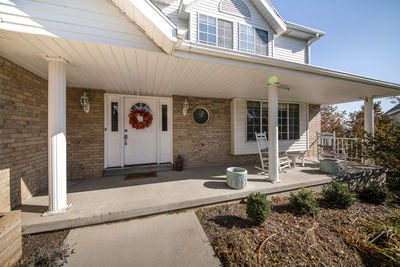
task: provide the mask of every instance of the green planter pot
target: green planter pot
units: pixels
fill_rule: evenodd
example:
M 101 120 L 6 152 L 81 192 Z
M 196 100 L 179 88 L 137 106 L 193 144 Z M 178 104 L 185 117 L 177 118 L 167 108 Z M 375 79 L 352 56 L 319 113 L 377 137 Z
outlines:
M 236 189 L 240 189 L 244 188 L 247 184 L 247 170 L 243 168 L 237 167 L 231 167 L 226 169 L 226 184 L 230 187 Z
M 320 171 L 324 173 L 332 174 L 336 174 L 339 173 L 340 168 L 339 167 L 339 161 L 336 159 L 322 159 L 324 160 L 320 160 L 319 167 Z

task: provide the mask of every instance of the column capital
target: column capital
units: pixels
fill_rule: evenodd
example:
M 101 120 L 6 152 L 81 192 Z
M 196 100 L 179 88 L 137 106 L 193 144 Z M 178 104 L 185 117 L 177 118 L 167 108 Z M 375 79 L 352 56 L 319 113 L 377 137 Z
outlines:
M 49 56 L 47 55 L 44 57 L 47 62 L 56 62 L 65 64 L 69 64 L 69 62 L 67 60 L 60 56 Z

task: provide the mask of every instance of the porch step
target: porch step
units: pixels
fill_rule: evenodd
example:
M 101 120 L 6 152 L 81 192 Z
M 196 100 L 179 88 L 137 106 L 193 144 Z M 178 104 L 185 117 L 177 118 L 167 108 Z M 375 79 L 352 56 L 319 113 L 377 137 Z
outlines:
M 169 163 L 164 163 L 162 164 L 155 164 L 135 165 L 122 167 L 116 167 L 104 169 L 103 174 L 105 176 L 114 176 L 130 174 L 143 173 L 150 172 L 154 172 L 169 171 L 173 170 L 173 164 Z

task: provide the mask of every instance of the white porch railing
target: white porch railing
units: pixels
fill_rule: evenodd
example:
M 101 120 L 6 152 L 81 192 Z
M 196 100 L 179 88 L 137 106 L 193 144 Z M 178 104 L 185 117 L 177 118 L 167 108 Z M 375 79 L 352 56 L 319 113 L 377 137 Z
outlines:
M 359 138 L 336 137 L 335 131 L 334 133 L 320 132 L 322 133 L 317 132 L 318 160 L 326 158 L 335 158 L 350 161 L 362 162 L 362 157 L 361 152 L 357 145 Z

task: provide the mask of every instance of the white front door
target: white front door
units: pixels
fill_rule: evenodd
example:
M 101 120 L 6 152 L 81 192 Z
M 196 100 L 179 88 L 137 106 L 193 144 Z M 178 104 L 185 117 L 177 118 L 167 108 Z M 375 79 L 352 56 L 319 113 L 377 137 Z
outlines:
M 126 97 L 124 105 L 124 158 L 124 165 L 130 165 L 152 163 L 158 163 L 157 155 L 158 143 L 159 110 L 159 100 L 150 98 L 130 97 Z M 153 118 L 151 124 L 147 127 L 143 129 L 135 129 L 130 123 L 130 119 L 129 114 L 136 109 L 143 109 L 150 112 Z M 143 118 L 141 116 L 137 116 L 137 121 L 142 122 Z

